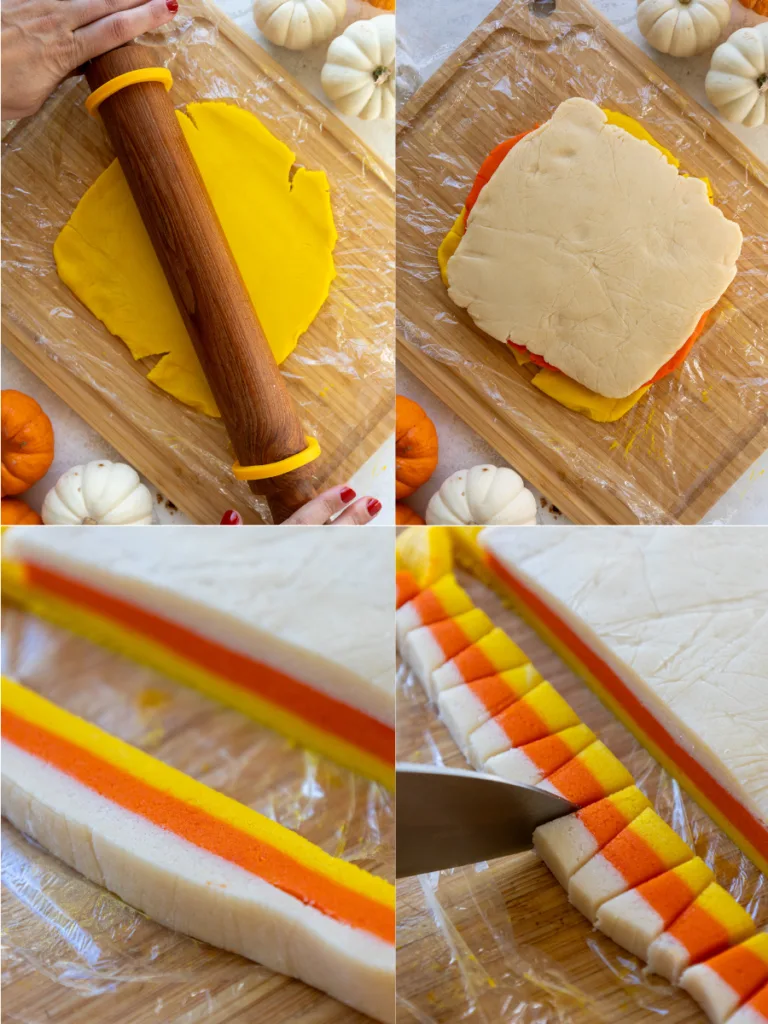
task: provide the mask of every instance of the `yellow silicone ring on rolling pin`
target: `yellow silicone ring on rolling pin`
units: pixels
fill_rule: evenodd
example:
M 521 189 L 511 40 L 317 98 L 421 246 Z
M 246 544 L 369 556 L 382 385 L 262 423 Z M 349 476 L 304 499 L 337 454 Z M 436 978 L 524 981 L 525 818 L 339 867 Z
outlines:
M 85 100 L 85 108 L 91 116 L 96 116 L 97 111 L 102 102 L 121 90 L 131 85 L 152 82 L 159 82 L 165 85 L 166 91 L 170 91 L 173 84 L 173 78 L 171 73 L 167 68 L 161 67 L 136 69 L 117 76 L 96 89 Z
M 320 456 L 321 451 L 317 438 L 306 436 L 307 447 L 303 451 L 277 462 L 260 466 L 240 466 L 239 462 L 235 462 L 232 467 L 234 476 L 239 480 L 246 481 L 271 478 L 283 475 L 310 463 Z

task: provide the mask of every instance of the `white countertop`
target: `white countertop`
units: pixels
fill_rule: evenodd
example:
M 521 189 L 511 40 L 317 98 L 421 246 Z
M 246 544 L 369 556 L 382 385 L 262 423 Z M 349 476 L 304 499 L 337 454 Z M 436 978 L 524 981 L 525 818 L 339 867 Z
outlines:
M 4 348 L 2 354 L 2 387 L 23 391 L 36 399 L 51 419 L 54 427 L 56 454 L 54 464 L 44 479 L 20 497 L 38 511 L 47 492 L 63 472 L 75 465 L 97 459 L 123 461 L 118 453 L 14 356 Z M 217 5 L 250 36 L 258 42 L 297 80 L 316 97 L 330 107 L 320 85 L 320 74 L 328 43 L 304 52 L 293 52 L 274 46 L 263 37 L 256 27 L 252 15 L 252 5 L 241 0 L 223 0 Z M 376 523 L 394 523 L 394 451 L 392 438 L 371 456 L 349 482 L 359 495 L 367 494 L 378 498 L 383 506 Z M 394 121 L 367 122 L 344 116 L 336 112 L 360 138 L 390 166 L 394 166 Z M 182 524 L 191 521 L 158 493 L 150 482 L 143 480 L 156 495 L 156 519 L 158 523 Z M 348 0 L 348 12 L 345 24 L 385 13 L 360 0 Z
M 411 91 L 433 74 L 497 4 L 497 0 L 464 0 L 447 5 L 443 0 L 401 0 L 398 11 L 398 99 L 401 103 Z M 420 403 L 434 422 L 438 433 L 440 452 L 438 467 L 433 477 L 407 502 L 422 515 L 431 496 L 450 473 L 485 462 L 504 466 L 504 460 L 399 363 L 398 365 L 398 392 Z M 590 0 L 606 17 L 656 61 L 659 66 L 701 104 L 713 111 L 704 93 L 704 81 L 710 58 L 710 53 L 684 60 L 668 57 L 652 49 L 637 30 L 635 15 L 637 0 Z M 703 523 L 768 524 L 768 455 L 767 451 L 713 508 Z M 751 130 L 729 123 L 728 127 L 762 162 L 768 162 L 768 126 Z M 733 0 L 731 25 L 724 36 L 737 28 L 763 20 Z M 569 521 L 536 492 L 539 503 L 539 521 L 564 523 Z

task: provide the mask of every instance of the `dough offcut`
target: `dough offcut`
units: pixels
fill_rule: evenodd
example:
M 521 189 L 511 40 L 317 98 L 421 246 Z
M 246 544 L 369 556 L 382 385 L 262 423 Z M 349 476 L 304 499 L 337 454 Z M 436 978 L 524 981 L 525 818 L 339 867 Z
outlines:
M 284 361 L 317 315 L 327 297 L 335 272 L 332 253 L 337 239 L 326 173 L 298 168 L 291 179 L 295 155 L 249 112 L 223 102 L 191 103 L 178 118 L 277 361 Z M 53 246 L 59 277 L 106 327 L 125 342 L 136 360 L 155 355 L 164 356 L 148 375 L 150 380 L 181 401 L 210 416 L 220 415 L 121 169 L 116 159 L 86 192 Z

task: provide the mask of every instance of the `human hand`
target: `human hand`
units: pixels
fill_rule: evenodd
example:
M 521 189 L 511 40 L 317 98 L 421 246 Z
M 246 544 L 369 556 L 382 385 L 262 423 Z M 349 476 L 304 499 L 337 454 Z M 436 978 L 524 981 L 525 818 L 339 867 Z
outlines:
M 178 10 L 178 0 L 2 0 L 1 18 L 2 120 L 15 119 L 35 114 L 61 81 L 82 64 L 172 20 Z
M 363 525 L 368 523 L 381 511 L 381 503 L 375 498 L 367 496 L 356 500 L 356 494 L 353 489 L 346 485 L 342 485 L 323 492 L 284 521 L 283 525 Z M 227 510 L 221 521 L 221 525 L 242 525 L 242 517 L 235 510 Z M 342 511 L 340 516 L 331 522 L 331 517 Z

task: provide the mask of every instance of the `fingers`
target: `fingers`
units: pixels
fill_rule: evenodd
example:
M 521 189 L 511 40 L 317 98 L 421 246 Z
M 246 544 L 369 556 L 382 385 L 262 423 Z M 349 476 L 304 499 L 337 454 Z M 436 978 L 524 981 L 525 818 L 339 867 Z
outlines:
M 77 65 L 94 58 L 116 47 L 129 42 L 138 36 L 158 28 L 172 20 L 178 10 L 178 0 L 150 0 L 137 7 L 116 12 L 84 26 L 73 33 Z
M 119 12 L 135 8 L 145 4 L 148 0 L 66 0 L 62 7 L 66 17 L 69 29 L 74 30 L 80 28 Z
M 348 507 L 331 525 L 341 525 L 345 526 L 354 525 L 364 525 L 370 522 L 380 511 L 382 506 L 378 499 L 370 497 L 364 497 Z
M 323 525 L 328 523 L 333 516 L 343 512 L 334 522 L 346 525 L 367 523 L 379 513 L 382 504 L 376 499 L 367 497 L 356 500 L 356 492 L 347 485 L 341 485 L 324 492 L 304 506 L 285 521 L 284 525 Z

